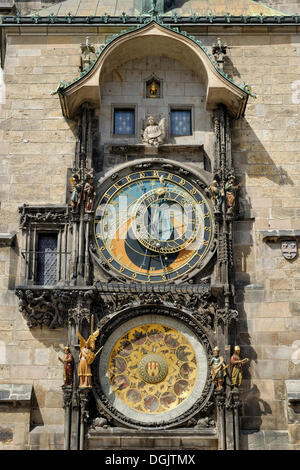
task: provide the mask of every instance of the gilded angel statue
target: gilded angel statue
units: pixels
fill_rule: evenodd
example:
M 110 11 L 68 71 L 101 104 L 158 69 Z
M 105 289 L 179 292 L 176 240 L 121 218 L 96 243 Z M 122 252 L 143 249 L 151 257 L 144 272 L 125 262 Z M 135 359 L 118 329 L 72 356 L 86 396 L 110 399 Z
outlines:
M 164 140 L 166 136 L 166 118 L 162 118 L 157 124 L 157 122 L 153 116 L 149 116 L 147 120 L 147 124 L 142 134 L 142 139 L 143 143 L 157 147 L 164 142 Z
M 78 330 L 78 335 L 80 343 L 80 351 L 78 371 L 79 381 L 79 387 L 84 388 L 92 388 L 92 378 L 91 365 L 94 361 L 97 355 L 102 349 L 102 347 L 94 354 L 96 340 L 99 335 L 100 331 L 99 329 L 93 332 L 93 319 L 92 317 L 91 334 L 87 340 L 81 335 Z

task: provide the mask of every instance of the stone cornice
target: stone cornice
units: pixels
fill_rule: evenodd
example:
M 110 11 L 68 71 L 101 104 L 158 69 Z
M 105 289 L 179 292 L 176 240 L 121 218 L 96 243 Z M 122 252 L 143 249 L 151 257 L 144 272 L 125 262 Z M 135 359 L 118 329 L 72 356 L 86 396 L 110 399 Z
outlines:
M 0 247 L 3 247 L 12 246 L 14 243 L 16 235 L 16 234 L 15 230 L 14 232 L 6 233 L 0 233 Z
M 176 14 L 172 16 L 162 15 L 158 15 L 154 18 L 146 15 L 136 16 L 129 16 L 124 13 L 120 16 L 112 16 L 108 15 L 98 16 L 72 16 L 74 15 L 58 16 L 53 15 L 43 17 L 36 14 L 32 16 L 9 15 L 1 17 L 1 26 L 14 26 L 18 25 L 23 26 L 67 26 L 114 26 L 135 25 L 142 24 L 156 18 L 161 23 L 167 25 L 185 25 L 228 26 L 260 26 L 269 26 L 290 25 L 294 26 L 300 24 L 300 15 L 289 15 L 267 16 L 263 15 L 251 16 L 241 16 L 227 15 L 217 16 L 211 15 L 203 16 L 199 16 L 195 14 L 188 16 L 180 16 Z
M 263 238 L 263 241 L 276 242 L 282 239 L 291 239 L 300 238 L 300 230 L 292 229 L 290 230 L 268 230 L 262 231 L 260 232 Z

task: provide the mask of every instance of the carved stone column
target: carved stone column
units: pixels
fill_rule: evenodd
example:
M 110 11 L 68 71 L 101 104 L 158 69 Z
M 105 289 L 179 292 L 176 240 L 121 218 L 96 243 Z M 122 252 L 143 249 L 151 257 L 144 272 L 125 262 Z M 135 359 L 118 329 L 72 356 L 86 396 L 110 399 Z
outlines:
M 233 409 L 234 425 L 234 432 L 235 450 L 239 450 L 240 448 L 240 410 L 241 406 L 240 393 L 239 391 L 233 391 L 231 392 L 232 396 L 232 405 Z
M 88 420 L 89 416 L 89 404 L 91 392 L 91 388 L 79 388 L 80 413 L 80 431 L 79 450 L 84 450 L 85 444 L 85 438 L 86 424 Z
M 225 393 L 222 389 L 222 391 L 216 391 L 215 393 L 217 409 L 218 422 L 219 428 L 220 444 L 220 450 L 226 450 L 226 425 L 225 404 Z
M 72 171 L 73 185 L 73 191 L 71 201 L 73 216 L 72 220 L 73 224 L 73 248 L 72 271 L 72 285 L 88 285 L 90 278 L 90 274 L 89 267 L 90 267 L 88 250 L 89 242 L 88 238 L 89 232 L 90 219 L 93 212 L 93 202 L 95 195 L 93 183 L 93 178 L 94 174 L 92 157 L 93 149 L 93 116 L 94 110 L 86 103 L 82 106 L 78 126 L 77 139 L 75 157 Z M 73 199 L 73 192 L 76 197 Z
M 70 448 L 71 423 L 71 408 L 73 391 L 73 387 L 64 385 L 62 386 L 63 394 L 63 407 L 65 411 L 64 435 L 64 450 L 69 450 Z
M 235 390 L 230 392 L 227 403 L 226 408 L 232 412 L 232 430 L 233 438 L 234 450 L 239 450 L 240 448 L 240 411 L 241 405 L 240 394 L 239 390 Z

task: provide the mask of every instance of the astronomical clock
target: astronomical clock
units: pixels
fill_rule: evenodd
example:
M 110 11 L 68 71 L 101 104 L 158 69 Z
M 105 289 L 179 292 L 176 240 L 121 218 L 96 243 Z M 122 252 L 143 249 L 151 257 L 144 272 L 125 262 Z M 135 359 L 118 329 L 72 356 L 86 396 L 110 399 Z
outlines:
M 212 47 L 219 58 L 217 63 L 197 38 L 160 20 L 155 16 L 119 32 L 101 45 L 93 60 L 90 56 L 96 48 L 87 41 L 81 44 L 83 71 L 71 82 L 61 81 L 53 95 L 58 94 L 64 118 L 76 128 L 75 158 L 66 175 L 66 204 L 24 205 L 20 208 L 20 226 L 23 233 L 24 283 L 16 289 L 21 311 L 30 327 L 66 328 L 65 359 L 65 373 L 63 389 L 65 416 L 65 449 L 88 448 L 91 437 L 99 439 L 94 448 L 104 448 L 113 434 L 126 439 L 137 429 L 143 429 L 148 436 L 172 436 L 172 448 L 178 448 L 177 436 L 191 435 L 196 448 L 202 448 L 203 426 L 215 435 L 220 431 L 222 450 L 226 447 L 226 435 L 238 436 L 238 402 L 233 403 L 227 423 L 225 418 L 232 395 L 229 382 L 224 380 L 230 359 L 230 348 L 235 342 L 235 318 L 233 256 L 233 223 L 238 213 L 237 192 L 241 184 L 236 182 L 231 151 L 231 120 L 244 114 L 249 92 L 223 75 L 219 59 L 227 48 L 219 41 Z M 128 86 L 137 93 L 125 94 L 121 67 L 135 60 L 142 60 L 135 75 L 146 78 Z M 185 91 L 178 101 L 171 92 L 174 84 L 166 70 L 166 64 L 181 64 L 175 75 L 181 76 L 179 84 Z M 147 62 L 161 65 L 161 75 L 140 68 L 152 50 L 156 60 Z M 122 13 L 114 28 L 127 20 L 128 16 Z M 117 82 L 110 86 L 109 81 L 114 74 Z M 123 96 L 113 94 L 121 86 Z M 133 80 L 131 70 L 125 76 Z
M 95 395 L 100 409 L 104 410 L 120 423 L 139 428 L 171 428 L 185 422 L 196 414 L 206 403 L 212 386 L 208 364 L 210 344 L 203 330 L 191 315 L 187 305 L 181 304 L 179 310 L 174 299 L 168 298 L 168 287 L 184 286 L 193 289 L 193 277 L 200 276 L 215 254 L 215 232 L 214 211 L 206 189 L 207 184 L 198 172 L 186 169 L 170 160 L 144 159 L 141 164 L 126 164 L 100 181 L 93 222 L 93 258 L 97 267 L 114 282 L 129 287 L 137 293 L 137 297 L 126 295 L 125 308 L 114 314 L 103 330 L 106 331 L 101 354 L 93 366 L 95 381 Z M 149 289 L 153 292 L 149 300 Z M 154 293 L 162 293 L 160 297 Z
M 214 234 L 214 227 L 211 207 L 206 197 L 192 178 L 182 177 L 178 172 L 179 168 L 174 165 L 173 172 L 156 169 L 138 171 L 130 166 L 122 170 L 112 184 L 110 177 L 106 184 L 96 207 L 94 221 L 94 235 L 99 257 L 104 260 L 112 275 L 116 274 L 127 280 L 145 283 L 156 283 L 179 282 L 183 276 L 190 278 L 195 274 L 195 270 L 204 264 L 209 257 Z

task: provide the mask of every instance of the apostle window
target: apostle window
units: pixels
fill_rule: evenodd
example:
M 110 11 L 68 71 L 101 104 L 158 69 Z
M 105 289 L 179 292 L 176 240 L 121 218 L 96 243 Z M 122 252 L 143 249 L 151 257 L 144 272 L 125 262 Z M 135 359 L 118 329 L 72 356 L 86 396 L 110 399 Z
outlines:
M 113 131 L 114 135 L 120 135 L 135 136 L 135 108 L 114 108 L 114 113 L 113 120 L 114 118 L 113 127 Z
M 192 128 L 191 109 L 171 109 L 171 135 L 176 137 L 177 136 L 187 136 L 192 134 Z

